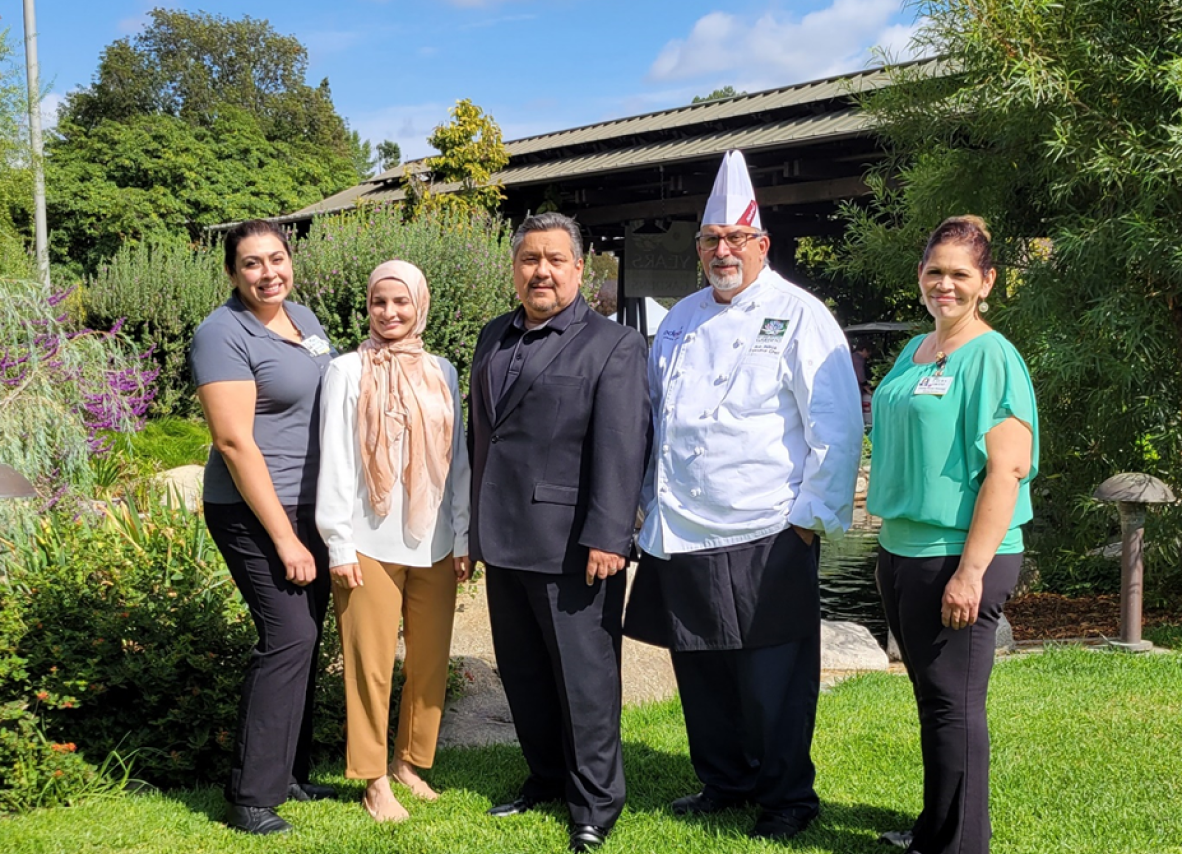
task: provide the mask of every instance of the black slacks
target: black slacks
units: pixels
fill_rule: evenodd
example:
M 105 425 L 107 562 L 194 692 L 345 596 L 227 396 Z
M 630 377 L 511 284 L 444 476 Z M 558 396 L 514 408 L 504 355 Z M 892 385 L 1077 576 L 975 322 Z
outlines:
M 960 555 L 911 559 L 880 550 L 876 576 L 890 631 L 896 638 L 914 690 L 919 712 L 924 779 L 923 809 L 915 825 L 912 850 L 924 854 L 987 854 L 991 835 L 989 812 L 989 739 L 986 710 L 988 684 L 994 661 L 997 625 L 1004 605 L 1016 584 L 1022 561 L 1022 554 L 996 555 L 985 573 L 978 619 L 972 626 L 956 630 L 941 625 L 941 604 L 945 587 L 960 564 Z
M 312 554 L 317 564 L 317 580 L 304 587 L 289 582 L 271 538 L 246 503 L 205 505 L 206 523 L 247 605 L 259 635 L 245 676 L 239 712 L 237 737 L 230 777 L 224 793 L 229 802 L 246 806 L 273 807 L 285 802 L 290 782 L 306 782 L 309 774 L 313 705 L 321 629 L 330 597 L 327 549 L 315 526 L 313 504 L 285 508 L 299 539 Z
M 612 827 L 623 809 L 625 792 L 620 734 L 621 694 L 621 626 L 626 580 L 622 572 L 588 587 L 582 574 L 549 574 L 488 567 L 486 586 L 493 643 L 498 668 L 530 775 L 522 788 L 522 795 L 535 800 L 565 799 L 573 823 Z
M 819 614 L 817 631 L 789 643 L 745 649 L 681 652 L 670 652 L 685 716 L 691 761 L 706 793 L 715 799 L 753 802 L 767 812 L 804 817 L 816 814 L 820 803 L 814 788 L 815 770 L 811 755 L 820 677 Z

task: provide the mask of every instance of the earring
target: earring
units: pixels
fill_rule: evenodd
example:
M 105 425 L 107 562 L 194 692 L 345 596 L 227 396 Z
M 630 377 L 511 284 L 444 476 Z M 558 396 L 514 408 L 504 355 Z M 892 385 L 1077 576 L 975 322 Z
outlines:
M 979 313 L 984 314 L 988 312 L 989 308 L 989 304 L 983 298 L 978 305 L 978 309 Z

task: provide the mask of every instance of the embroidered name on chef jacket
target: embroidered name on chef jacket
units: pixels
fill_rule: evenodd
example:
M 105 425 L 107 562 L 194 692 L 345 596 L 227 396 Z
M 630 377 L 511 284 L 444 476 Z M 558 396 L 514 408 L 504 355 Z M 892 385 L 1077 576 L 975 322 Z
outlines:
M 779 355 L 784 349 L 786 342 L 786 334 L 788 323 L 786 319 L 764 318 L 755 341 L 750 351 L 751 354 L 764 354 Z

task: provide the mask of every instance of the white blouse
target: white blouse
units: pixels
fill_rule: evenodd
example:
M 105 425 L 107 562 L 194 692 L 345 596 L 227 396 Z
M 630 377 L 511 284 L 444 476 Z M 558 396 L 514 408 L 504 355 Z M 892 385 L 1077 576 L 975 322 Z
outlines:
M 432 538 L 417 542 L 410 540 L 403 525 L 405 497 L 401 481 L 392 492 L 389 515 L 382 517 L 375 514 L 370 504 L 361 463 L 357 419 L 362 364 L 358 353 L 350 353 L 332 360 L 325 373 L 321 393 L 321 455 L 316 508 L 316 524 L 329 549 L 329 563 L 333 567 L 357 562 L 358 552 L 381 562 L 417 567 L 429 567 L 451 553 L 458 557 L 468 555 L 468 543 L 470 476 L 457 371 L 447 360 L 435 355 L 451 391 L 455 408 L 451 464 Z

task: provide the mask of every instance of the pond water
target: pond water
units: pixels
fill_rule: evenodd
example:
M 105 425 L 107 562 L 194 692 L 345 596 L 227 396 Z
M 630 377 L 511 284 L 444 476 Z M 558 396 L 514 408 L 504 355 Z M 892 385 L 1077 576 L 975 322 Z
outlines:
M 877 551 L 877 539 L 874 534 L 852 531 L 836 543 L 827 541 L 822 544 L 819 573 L 820 579 L 822 617 L 829 620 L 854 622 L 866 626 L 879 642 L 885 644 L 887 628 L 877 590 L 874 574 Z

